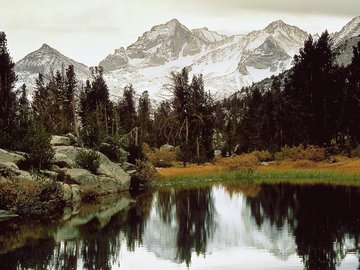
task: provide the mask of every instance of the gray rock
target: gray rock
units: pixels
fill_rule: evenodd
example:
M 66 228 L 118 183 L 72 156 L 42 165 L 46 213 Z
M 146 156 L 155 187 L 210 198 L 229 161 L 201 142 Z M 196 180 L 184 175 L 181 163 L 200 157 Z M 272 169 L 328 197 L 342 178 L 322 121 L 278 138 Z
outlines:
M 76 164 L 75 159 L 72 159 L 68 157 L 68 155 L 61 153 L 57 152 L 55 152 L 52 163 L 56 165 L 57 165 L 62 168 L 64 167 L 68 168 L 72 168 L 76 167 Z M 56 147 L 55 150 L 56 151 Z
M 110 161 L 103 153 L 97 152 L 99 156 L 100 165 L 98 171 L 101 177 L 93 175 L 98 178 L 100 182 L 100 186 L 106 190 L 120 191 L 121 190 L 128 190 L 130 185 L 130 176 L 118 165 Z M 90 150 L 78 147 L 70 146 L 54 146 L 55 156 L 54 160 L 62 161 L 68 163 L 72 168 L 76 167 L 75 161 L 77 156 L 80 151 L 90 151 Z M 107 178 L 111 178 L 104 182 L 102 181 Z M 88 174 L 92 175 L 89 171 Z M 112 185 L 107 186 L 109 183 Z M 117 188 L 114 190 L 115 186 Z
M 221 158 L 222 157 L 222 153 L 221 150 L 214 150 L 214 157 L 217 158 Z
M 71 199 L 72 197 L 72 202 L 77 203 L 75 202 L 80 202 L 81 200 L 81 190 L 79 185 L 77 185 L 73 184 L 72 186 L 71 184 L 71 190 L 72 194 Z
M 71 143 L 71 144 L 75 144 L 80 146 L 80 142 L 79 138 L 74 135 L 70 133 L 69 133 L 66 135 L 69 139 L 70 137 Z
M 118 165 L 112 162 L 104 155 L 100 153 L 100 163 L 99 170 L 98 168 L 99 173 L 111 178 L 115 181 L 118 186 L 119 190 L 128 190 L 130 185 L 130 181 L 131 177 Z
M 15 177 L 19 175 L 20 175 L 20 171 L 18 167 L 15 163 L 9 162 L 1 162 L 0 160 L 0 175 L 4 177 Z
M 0 165 L 7 168 L 15 171 L 19 171 L 20 170 L 19 168 L 15 163 L 11 162 L 0 162 Z
M 174 146 L 167 144 L 163 145 L 160 147 L 161 152 L 163 150 L 174 150 Z
M 34 176 L 29 173 L 29 172 L 21 170 L 19 170 L 19 171 L 20 174 L 14 178 L 21 181 L 32 181 L 34 180 Z
M 121 166 L 126 172 L 133 170 L 136 170 L 136 165 L 132 164 L 133 163 L 123 162 Z
M 6 151 L 7 150 L 0 149 L 0 162 L 10 162 L 14 163 L 18 165 L 19 163 L 20 162 L 25 160 L 25 158 L 21 155 L 14 153 Z
M 50 144 L 54 146 L 70 146 L 71 144 L 71 139 L 69 137 L 53 135 L 51 138 Z
M 137 173 L 137 170 L 130 170 L 126 172 L 130 175 L 133 175 Z
M 61 169 L 60 167 L 54 164 L 50 165 L 50 168 L 49 169 L 54 172 L 60 173 Z
M 73 169 L 67 169 L 65 173 L 69 178 L 75 182 L 80 185 L 99 185 L 100 183 L 97 176 L 86 170 L 82 169 L 75 168 Z
M 63 197 L 64 201 L 68 203 L 71 202 L 72 198 L 72 190 L 70 185 L 64 183 L 63 185 L 62 183 L 63 193 Z
M 4 220 L 8 219 L 17 217 L 19 216 L 14 213 L 10 211 L 0 210 L 0 221 L 3 220 Z
M 40 170 L 40 174 L 41 173 L 46 176 L 53 179 L 56 179 L 58 175 L 58 173 L 53 171 L 45 170 Z

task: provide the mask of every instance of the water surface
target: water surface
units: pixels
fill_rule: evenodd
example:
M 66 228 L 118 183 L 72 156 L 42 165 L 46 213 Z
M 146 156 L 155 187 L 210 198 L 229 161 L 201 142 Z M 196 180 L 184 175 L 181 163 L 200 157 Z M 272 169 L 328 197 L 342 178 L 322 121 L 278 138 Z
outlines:
M 216 184 L 207 187 L 195 188 L 168 188 L 142 194 L 136 197 L 136 203 L 130 204 L 128 198 L 111 198 L 99 205 L 83 207 L 75 217 L 47 223 L 34 221 L 11 221 L 0 223 L 0 269 L 250 269 L 360 269 L 360 250 L 359 246 L 360 234 L 360 189 L 353 187 L 272 185 Z

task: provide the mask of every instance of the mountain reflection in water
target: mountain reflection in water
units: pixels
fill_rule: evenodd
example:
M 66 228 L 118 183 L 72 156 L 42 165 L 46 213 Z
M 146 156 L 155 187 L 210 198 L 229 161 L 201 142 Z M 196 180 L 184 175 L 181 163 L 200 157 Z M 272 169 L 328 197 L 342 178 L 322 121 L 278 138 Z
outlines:
M 67 221 L 60 221 L 44 224 L 39 222 L 19 221 L 14 220 L 0 223 L 0 269 L 7 269 L 187 269 L 240 269 L 331 269 L 360 269 L 360 250 L 359 246 L 360 226 L 360 189 L 355 187 L 311 186 L 231 184 L 223 184 L 199 188 L 162 189 L 137 196 L 135 204 L 129 205 L 124 198 L 120 203 L 118 199 L 94 208 L 83 208 L 78 215 Z

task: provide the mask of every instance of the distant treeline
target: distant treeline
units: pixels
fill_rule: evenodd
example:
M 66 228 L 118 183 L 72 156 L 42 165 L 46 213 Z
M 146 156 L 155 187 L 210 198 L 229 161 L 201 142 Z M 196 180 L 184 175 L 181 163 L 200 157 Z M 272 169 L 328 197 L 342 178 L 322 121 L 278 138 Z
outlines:
M 324 32 L 316 42 L 309 36 L 300 52 L 293 58 L 293 68 L 271 79 L 271 89 L 264 90 L 264 84 L 256 84 L 243 90 L 239 93 L 216 104 L 216 128 L 225 138 L 226 143 L 225 147 L 227 151 L 233 152 L 235 148 L 239 152 L 247 152 L 255 150 L 267 150 L 274 152 L 285 146 L 310 145 L 315 145 L 328 148 L 333 147 L 349 153 L 351 149 L 357 146 L 360 141 L 360 42 L 353 50 L 352 63 L 346 67 L 337 65 L 335 61 L 336 54 L 332 51 L 328 32 Z
M 5 33 L 0 32 L 0 148 L 31 152 L 43 145 L 44 151 L 49 148 L 48 139 L 50 134 L 75 133 L 83 146 L 99 149 L 106 147 L 106 152 L 116 160 L 116 149 L 125 148 L 130 154 L 129 160 L 142 159 L 142 144 L 146 143 L 153 147 L 159 147 L 164 144 L 179 146 L 178 158 L 184 162 L 203 162 L 213 159 L 213 149 L 222 150 L 224 154 L 247 152 L 255 150 L 267 150 L 274 153 L 284 146 L 313 145 L 324 147 L 335 147 L 349 153 L 351 149 L 358 145 L 360 140 L 360 43 L 354 49 L 352 63 L 346 67 L 338 66 L 335 61 L 335 55 L 331 48 L 329 36 L 325 31 L 316 42 L 309 36 L 299 54 L 294 57 L 292 69 L 272 78 L 270 89 L 265 90 L 258 84 L 243 89 L 229 98 L 215 102 L 205 89 L 202 75 L 194 75 L 191 80 L 186 69 L 178 73 L 171 73 L 171 90 L 173 95 L 171 99 L 160 103 L 156 108 L 152 108 L 148 93 L 143 91 L 137 103 L 132 85 L 125 86 L 122 98 L 116 101 L 109 100 L 109 91 L 103 76 L 103 69 L 99 67 L 91 68 L 92 78 L 84 83 L 77 80 L 74 67 L 70 66 L 63 72 L 58 71 L 45 83 L 42 73 L 38 75 L 32 102 L 29 102 L 25 84 L 18 91 L 14 88 L 16 80 L 14 65 L 8 51 Z M 47 161 L 40 155 L 36 166 L 43 166 Z

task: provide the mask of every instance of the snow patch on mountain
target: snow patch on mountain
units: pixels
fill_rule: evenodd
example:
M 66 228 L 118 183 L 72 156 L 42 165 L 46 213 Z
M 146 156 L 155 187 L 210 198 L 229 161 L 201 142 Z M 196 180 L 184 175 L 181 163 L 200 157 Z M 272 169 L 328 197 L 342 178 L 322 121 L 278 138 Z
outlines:
M 303 45 L 308 36 L 306 32 L 295 26 L 291 26 L 280 20 L 271 23 L 262 30 L 253 31 L 246 35 L 225 36 L 205 28 L 201 28 L 190 30 L 177 20 L 174 19 L 166 23 L 155 26 L 143 34 L 132 44 L 126 48 L 118 48 L 99 63 L 105 70 L 104 77 L 109 87 L 111 96 L 116 97 L 121 96 L 124 87 L 131 83 L 137 92 L 148 91 L 152 99 L 162 100 L 172 95 L 169 89 L 170 73 L 179 71 L 185 67 L 189 70 L 190 76 L 194 74 L 203 74 L 206 88 L 217 98 L 228 96 L 244 87 L 291 68 L 293 57 Z M 47 78 L 57 70 L 61 71 L 71 64 L 75 67 L 78 79 L 83 80 L 91 77 L 88 67 L 69 58 L 45 44 L 39 49 L 31 53 L 16 63 L 16 71 L 19 76 L 19 84 L 25 82 L 30 89 L 39 73 L 43 73 Z M 331 35 L 333 44 L 337 46 L 342 55 L 350 55 L 338 58 L 340 63 L 348 63 L 352 55 L 352 46 L 357 40 L 360 33 L 360 16 L 355 18 L 350 22 L 339 32 Z
M 359 37 L 360 35 L 360 16 L 353 18 L 352 20 L 341 29 L 341 31 L 334 33 L 334 35 L 332 37 L 333 47 L 335 47 L 335 48 L 341 45 L 341 43 L 342 43 L 348 39 L 355 37 Z

